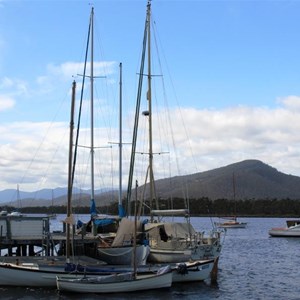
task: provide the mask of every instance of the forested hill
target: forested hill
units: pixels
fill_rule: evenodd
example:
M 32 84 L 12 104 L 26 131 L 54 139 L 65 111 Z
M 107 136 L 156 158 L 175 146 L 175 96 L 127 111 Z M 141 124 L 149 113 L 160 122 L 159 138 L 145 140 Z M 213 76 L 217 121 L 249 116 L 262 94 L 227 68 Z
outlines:
M 285 199 L 300 200 L 300 177 L 285 174 L 266 164 L 258 160 L 247 160 L 208 171 L 187 175 L 158 180 L 155 182 L 157 197 L 165 199 L 171 198 L 184 198 L 182 191 L 184 187 L 188 194 L 188 199 L 199 199 L 208 198 L 209 200 L 224 199 L 232 200 L 234 197 L 234 185 L 235 187 L 235 200 L 264 200 Z M 118 191 L 108 191 L 101 194 L 96 194 L 95 200 L 97 207 L 105 206 L 114 203 L 118 202 Z M 37 199 L 27 196 L 22 198 L 22 207 L 37 206 L 51 206 L 52 203 L 51 198 Z M 78 194 L 74 194 L 73 204 L 76 206 L 89 206 L 89 194 L 87 190 L 78 200 Z M 66 205 L 66 199 L 67 189 L 59 189 L 60 196 L 53 199 L 54 205 Z M 6 203 L 2 201 L 2 205 L 18 206 L 17 200 Z M 233 185 L 233 173 L 235 184 Z M 55 188 L 55 196 L 58 192 Z M 134 198 L 135 192 L 131 192 Z M 125 191 L 122 196 L 125 198 Z M 144 188 L 141 185 L 139 189 Z M 3 190 L 0 194 L 6 192 Z
M 266 164 L 258 160 L 246 160 L 208 171 L 185 176 L 174 177 L 167 179 L 158 180 L 156 183 L 156 190 L 161 198 L 169 198 L 171 189 L 173 196 L 182 197 L 182 183 L 185 181 L 188 193 L 190 199 L 198 199 L 206 197 L 212 200 L 219 199 L 234 199 L 234 190 L 233 186 L 235 186 L 235 197 L 237 200 L 254 199 L 300 199 L 300 177 L 285 174 Z M 233 185 L 233 176 L 235 183 Z

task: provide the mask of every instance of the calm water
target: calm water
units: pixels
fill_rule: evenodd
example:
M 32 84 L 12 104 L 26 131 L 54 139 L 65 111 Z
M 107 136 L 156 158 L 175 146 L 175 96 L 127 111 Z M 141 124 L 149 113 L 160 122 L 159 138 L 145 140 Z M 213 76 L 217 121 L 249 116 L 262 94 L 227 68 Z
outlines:
M 284 226 L 286 219 L 276 218 L 244 218 L 240 220 L 248 222 L 248 227 L 245 229 L 228 229 L 226 233 L 222 252 L 219 263 L 219 270 L 218 283 L 213 285 L 209 282 L 186 284 L 178 284 L 174 286 L 169 290 L 152 291 L 127 294 L 109 295 L 110 299 L 221 299 L 231 299 L 261 299 L 265 300 L 270 299 L 300 299 L 299 269 L 300 263 L 300 238 L 270 238 L 267 231 L 272 227 L 277 227 Z M 50 300 L 57 299 L 96 299 L 101 297 L 104 299 L 108 297 L 96 295 L 61 295 L 55 290 L 24 288 L 0 288 L 0 299 L 46 299 Z M 208 230 L 212 227 L 211 218 L 193 218 L 192 223 L 197 230 Z M 62 224 L 57 221 L 53 225 L 55 229 Z

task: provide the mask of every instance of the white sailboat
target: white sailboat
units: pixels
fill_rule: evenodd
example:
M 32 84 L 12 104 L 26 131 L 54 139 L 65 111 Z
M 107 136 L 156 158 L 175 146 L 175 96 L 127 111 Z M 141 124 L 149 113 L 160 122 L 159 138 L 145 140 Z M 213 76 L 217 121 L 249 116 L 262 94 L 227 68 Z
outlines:
M 246 222 L 242 222 L 238 221 L 237 216 L 237 209 L 236 198 L 235 179 L 235 174 L 233 173 L 232 177 L 233 193 L 234 211 L 234 216 L 219 218 L 224 220 L 226 221 L 223 221 L 215 222 L 215 226 L 219 228 L 226 228 L 226 229 L 230 228 L 234 229 L 235 228 L 237 229 L 242 228 L 246 228 L 247 224 Z
M 167 288 L 171 287 L 172 283 L 172 272 L 170 267 L 162 267 L 157 273 L 153 274 L 133 275 L 135 274 L 131 272 L 114 274 L 107 276 L 99 276 L 90 278 L 86 277 L 75 279 L 71 279 L 63 277 L 57 277 L 57 289 L 61 292 L 88 293 L 114 293 L 133 292 L 156 289 Z
M 136 145 L 140 108 L 142 85 L 144 75 L 144 64 L 147 59 L 148 69 L 148 73 L 146 76 L 148 80 L 147 101 L 148 99 L 148 110 L 142 113 L 148 118 L 149 146 L 149 150 L 148 154 L 149 160 L 149 164 L 147 169 L 146 182 L 149 174 L 149 183 L 144 185 L 145 187 L 149 186 L 149 196 L 151 221 L 145 225 L 145 229 L 149 237 L 150 251 L 148 259 L 148 263 L 176 263 L 201 260 L 209 258 L 216 258 L 220 255 L 221 247 L 220 231 L 212 229 L 211 233 L 206 235 L 195 230 L 190 222 L 189 211 L 187 208 L 183 209 L 159 209 L 158 200 L 156 193 L 153 171 L 153 157 L 154 155 L 152 143 L 152 96 L 151 81 L 153 76 L 151 72 L 151 38 L 150 34 L 151 16 L 151 6 L 149 1 L 148 6 L 143 42 L 142 61 L 141 61 L 139 85 L 137 100 L 135 121 L 131 155 L 131 166 L 130 176 L 132 176 L 134 166 L 136 150 Z M 131 202 L 132 177 L 130 177 L 127 192 L 127 207 Z M 178 222 L 162 221 L 163 217 L 180 217 L 184 218 L 182 222 Z M 152 209 L 152 202 L 156 203 L 156 210 Z M 148 55 L 146 59 L 146 52 Z
M 121 105 L 122 101 L 121 97 L 122 75 L 122 70 L 120 64 L 120 140 L 119 144 L 120 150 L 119 174 L 120 178 L 119 195 L 119 216 L 102 215 L 98 215 L 96 211 L 95 199 L 94 166 L 94 118 L 93 114 L 94 108 L 94 101 L 93 97 L 94 83 L 93 65 L 94 65 L 93 49 L 94 39 L 94 12 L 92 8 L 89 29 L 91 62 L 90 60 L 91 67 L 90 68 L 91 72 L 90 76 L 91 94 L 91 137 L 90 152 L 91 158 L 90 162 L 91 174 L 91 219 L 90 223 L 92 228 L 91 233 L 98 236 L 100 241 L 97 250 L 97 258 L 98 258 L 109 264 L 118 264 L 125 265 L 132 264 L 133 250 L 132 244 L 133 234 L 133 221 L 128 219 L 122 218 L 124 217 L 122 205 L 121 190 L 122 189 L 121 182 L 122 164 L 121 149 L 122 141 L 121 136 L 122 130 L 121 125 L 122 121 L 121 116 Z M 137 256 L 137 265 L 143 265 L 146 263 L 149 252 L 149 246 L 139 242 L 136 248 Z M 142 229 L 142 224 L 139 222 L 139 233 Z M 101 228 L 101 232 L 98 232 L 98 228 Z

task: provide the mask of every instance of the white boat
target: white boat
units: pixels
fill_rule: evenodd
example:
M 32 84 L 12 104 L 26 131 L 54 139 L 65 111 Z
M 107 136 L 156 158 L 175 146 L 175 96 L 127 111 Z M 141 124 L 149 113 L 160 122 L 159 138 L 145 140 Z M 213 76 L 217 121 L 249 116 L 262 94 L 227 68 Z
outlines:
M 247 224 L 246 222 L 239 222 L 237 219 L 237 217 L 229 217 L 225 218 L 226 217 L 222 218 L 227 220 L 226 221 L 220 222 L 214 222 L 215 226 L 219 228 L 244 228 L 248 225 Z
M 97 250 L 97 257 L 108 264 L 113 265 L 133 265 L 133 251 L 135 252 L 135 262 L 138 266 L 146 264 L 150 249 L 147 243 L 144 242 L 143 226 L 141 222 L 132 220 L 125 217 L 124 210 L 122 204 L 122 114 L 121 116 L 122 108 L 122 64 L 120 64 L 120 118 L 119 122 L 120 126 L 119 131 L 119 193 L 119 201 L 118 205 L 119 211 L 119 215 L 115 220 L 117 219 L 117 229 L 116 233 L 110 232 L 107 234 L 98 234 L 100 241 Z M 133 238 L 137 231 L 137 244 L 134 250 L 133 247 Z M 98 221 L 97 216 L 93 216 L 93 222 Z M 111 219 L 111 216 L 107 216 L 108 219 Z
M 145 225 L 145 230 L 149 239 L 150 253 L 148 259 L 148 263 L 178 263 L 187 261 L 200 260 L 219 257 L 222 246 L 221 243 L 221 231 L 213 228 L 210 233 L 197 232 L 192 226 L 190 220 L 190 216 L 186 199 L 187 195 L 183 195 L 184 201 L 185 209 L 160 209 L 159 204 L 158 193 L 155 184 L 153 166 L 153 158 L 155 154 L 162 154 L 163 152 L 154 153 L 153 149 L 152 116 L 152 92 L 151 79 L 156 75 L 152 75 L 151 70 L 152 63 L 150 30 L 151 26 L 151 7 L 149 1 L 148 5 L 144 33 L 140 72 L 139 85 L 137 95 L 136 111 L 132 143 L 131 160 L 127 193 L 127 205 L 132 202 L 131 195 L 133 172 L 135 160 L 135 154 L 140 152 L 136 150 L 138 135 L 138 128 L 140 113 L 142 86 L 143 78 L 148 78 L 147 94 L 147 100 L 148 110 L 142 113 L 147 119 L 147 124 L 148 140 L 142 143 L 148 145 L 149 152 L 142 154 L 147 154 L 149 163 L 146 172 L 146 178 L 145 183 L 138 193 L 142 195 L 142 199 L 139 199 L 139 215 L 142 215 L 142 207 L 149 210 L 151 219 Z M 185 220 L 181 222 L 171 221 L 169 219 L 180 216 Z M 147 60 L 148 68 L 148 73 L 145 77 L 144 66 Z M 187 188 L 183 186 L 183 191 Z M 168 216 L 168 220 L 163 219 Z M 146 60 L 146 52 L 148 56 Z M 154 205 L 156 209 L 153 209 Z
M 119 180 L 120 184 L 119 191 L 119 216 L 99 215 L 97 214 L 94 196 L 94 151 L 93 122 L 91 122 L 90 153 L 91 157 L 90 161 L 91 175 L 91 193 L 90 197 L 91 207 L 90 231 L 94 236 L 98 236 L 100 241 L 97 250 L 97 258 L 109 264 L 132 265 L 133 249 L 133 239 L 135 222 L 124 217 L 122 206 L 122 180 L 121 176 L 122 172 L 121 149 L 122 142 L 121 135 L 122 130 L 120 125 L 120 138 L 119 147 L 120 151 L 119 172 Z M 147 259 L 149 252 L 149 246 L 142 241 L 139 244 L 139 237 L 136 249 L 136 265 L 142 265 L 146 264 Z M 90 77 L 91 82 L 90 86 L 91 90 L 91 120 L 94 120 L 93 111 L 93 105 L 94 101 L 93 96 L 93 49 L 91 48 Z M 94 10 L 92 9 L 90 18 L 89 35 L 91 39 L 90 44 L 92 48 L 94 36 L 93 37 L 94 27 Z M 140 234 L 142 230 L 142 226 L 141 222 L 138 222 L 137 227 L 138 234 Z M 121 105 L 121 70 L 120 72 L 120 107 Z
M 110 265 L 101 265 L 98 261 L 92 262 L 89 258 L 86 262 L 83 257 L 79 264 L 73 264 L 67 265 L 63 262 L 58 262 L 39 260 L 42 258 L 34 258 L 30 263 L 26 262 L 22 263 L 2 262 L 0 264 L 0 286 L 44 287 L 56 287 L 56 278 L 57 276 L 70 279 L 76 279 L 86 277 L 109 276 L 115 274 L 132 273 L 134 269 L 130 266 Z M 214 260 L 202 260 L 204 261 L 187 262 L 183 263 L 171 264 L 170 266 L 172 273 L 172 283 L 183 282 L 202 281 L 209 278 L 214 264 Z M 137 267 L 137 274 L 140 276 L 144 275 L 155 274 L 162 265 L 148 265 Z
M 21 264 L 0 262 L 0 286 L 37 287 L 56 287 L 56 277 L 62 275 L 66 277 L 74 278 L 74 276 L 88 276 L 86 277 L 92 276 L 93 277 L 97 275 L 103 274 L 97 268 L 93 271 L 88 272 L 84 269 L 80 271 L 75 270 L 71 271 L 65 269 L 65 265 L 54 265 L 52 264 L 40 266 L 38 263 L 25 263 Z
M 170 266 L 172 273 L 172 282 L 175 283 L 185 282 L 202 281 L 209 279 L 215 263 L 214 259 L 210 259 L 206 260 L 190 261 L 178 263 L 162 264 L 148 264 L 144 266 L 137 266 L 137 274 L 143 275 L 142 274 L 154 273 L 158 271 L 162 267 L 166 266 Z M 129 266 L 111 265 L 106 265 L 108 266 L 98 267 L 99 270 L 104 273 L 117 273 L 132 272 L 134 267 Z
M 270 230 L 269 231 L 269 235 L 273 237 L 300 237 L 300 220 L 286 220 L 287 226 L 282 228 L 273 228 Z
M 5 210 L 3 210 L 0 212 L 0 216 L 7 216 L 8 214 L 9 213 Z
M 135 227 L 134 221 L 124 218 L 120 221 L 118 230 L 115 236 L 111 245 L 106 245 L 105 242 L 100 243 L 97 248 L 97 257 L 108 264 L 113 265 L 132 265 L 133 251 L 135 251 L 135 257 L 137 265 L 145 265 L 150 251 L 150 249 L 148 245 L 143 244 L 141 229 L 142 231 L 142 226 L 141 222 L 137 222 L 137 230 L 138 234 L 137 238 L 141 240 L 136 246 L 133 250 L 133 242 L 135 231 L 134 225 Z
M 152 223 L 145 224 L 145 229 L 149 238 L 150 252 L 148 259 L 149 262 L 154 263 L 175 263 L 187 261 L 194 261 L 212 258 L 217 258 L 220 254 L 221 250 L 220 233 L 219 231 L 212 231 L 209 235 L 205 235 L 202 233 L 196 232 L 190 222 L 154 222 Z M 162 210 L 161 213 L 165 213 L 167 212 Z M 177 215 L 180 213 L 177 210 Z
M 235 172 L 232 175 L 233 197 L 234 207 L 234 216 L 219 218 L 227 221 L 223 221 L 215 222 L 214 223 L 217 228 L 224 228 L 228 229 L 231 228 L 235 229 L 234 228 L 240 229 L 238 228 L 246 228 L 247 224 L 246 222 L 239 222 L 237 219 L 236 213 L 237 213 L 236 193 L 236 191 Z
M 160 269 L 154 274 L 150 274 L 136 275 L 131 272 L 115 274 L 107 276 L 85 277 L 77 279 L 71 279 L 60 276 L 57 277 L 57 289 L 61 292 L 88 293 L 113 293 L 132 292 L 155 289 L 166 288 L 171 287 L 172 283 L 172 272 L 169 266 Z
M 14 211 L 8 214 L 7 215 L 7 216 L 12 217 L 21 217 L 24 215 L 20 212 L 18 211 Z
M 211 258 L 211 260 L 196 261 L 181 263 L 177 263 L 175 267 L 171 266 L 173 274 L 172 279 L 173 283 L 192 282 L 197 282 L 206 280 L 210 278 L 215 264 L 215 260 Z

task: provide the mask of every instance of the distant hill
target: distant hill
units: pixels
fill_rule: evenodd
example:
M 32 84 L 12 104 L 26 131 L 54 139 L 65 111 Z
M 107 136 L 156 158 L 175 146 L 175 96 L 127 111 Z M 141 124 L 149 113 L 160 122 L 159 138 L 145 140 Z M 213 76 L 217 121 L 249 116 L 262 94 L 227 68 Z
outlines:
M 233 199 L 233 173 L 235 180 L 235 194 L 237 200 L 244 199 L 300 199 L 300 177 L 285 174 L 266 164 L 258 160 L 246 160 L 237 163 L 207 171 L 183 176 L 178 176 L 155 181 L 157 196 L 161 198 L 175 197 L 180 198 L 184 198 L 183 188 L 190 199 L 197 199 L 206 197 L 212 200 L 221 199 Z M 54 195 L 54 205 L 66 205 L 67 188 L 58 188 L 56 189 L 45 189 L 34 192 L 25 192 L 19 191 L 19 198 L 16 190 L 8 190 L 0 191 L 0 205 L 5 205 L 18 206 L 18 199 L 21 199 L 22 207 L 31 206 L 52 206 L 52 195 Z M 106 191 L 104 192 L 96 191 L 95 201 L 97 206 L 102 206 L 113 202 L 117 202 L 118 196 L 117 191 Z M 85 206 L 89 206 L 89 191 L 82 191 L 74 189 L 74 196 L 73 205 Z M 144 188 L 141 185 L 139 189 Z
M 57 206 L 66 205 L 67 201 L 67 188 L 60 187 L 55 189 L 44 189 L 32 192 L 16 191 L 18 190 L 10 189 L 0 191 L 0 206 L 9 206 L 20 207 L 18 206 L 24 207 L 45 206 L 47 207 L 52 205 Z M 97 206 L 101 206 L 109 204 L 113 201 L 117 201 L 118 197 L 117 192 L 113 190 L 107 191 L 99 190 L 95 190 L 95 199 Z M 72 206 L 90 206 L 90 190 L 82 190 L 75 188 L 73 190 L 73 195 Z
M 233 184 L 233 173 L 235 180 L 235 191 L 236 199 L 284 199 L 288 198 L 293 199 L 300 199 L 300 177 L 285 174 L 266 164 L 258 160 L 247 160 L 208 171 L 193 174 L 184 176 L 179 176 L 165 179 L 157 180 L 155 186 L 159 198 L 169 198 L 171 194 L 175 197 L 183 197 L 183 191 L 182 186 L 186 187 L 185 191 L 190 199 L 197 199 L 206 197 L 212 200 L 221 199 L 234 199 Z

